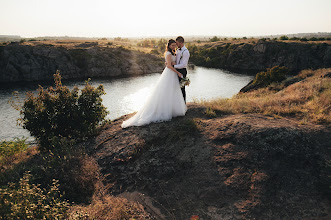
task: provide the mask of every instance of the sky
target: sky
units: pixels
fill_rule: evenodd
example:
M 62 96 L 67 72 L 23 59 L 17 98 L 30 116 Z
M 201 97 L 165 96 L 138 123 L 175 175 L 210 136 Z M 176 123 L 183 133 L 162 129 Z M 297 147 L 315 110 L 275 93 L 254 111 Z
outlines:
M 169 1 L 147 0 L 45 0 L 0 0 L 0 35 L 19 35 L 23 37 L 54 36 L 97 37 L 137 37 L 160 36 L 243 36 L 253 36 L 321 32 L 331 32 L 331 0 L 212 0 L 179 0 Z

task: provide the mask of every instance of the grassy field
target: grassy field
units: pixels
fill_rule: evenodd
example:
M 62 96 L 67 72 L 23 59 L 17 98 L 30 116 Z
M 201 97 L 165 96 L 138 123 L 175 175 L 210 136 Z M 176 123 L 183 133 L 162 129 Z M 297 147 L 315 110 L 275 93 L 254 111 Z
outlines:
M 197 101 L 201 104 L 208 107 L 208 114 L 214 115 L 221 114 L 254 113 L 261 113 L 265 115 L 272 115 L 276 117 L 291 117 L 299 120 L 303 123 L 309 122 L 319 124 L 331 124 L 331 77 L 330 79 L 331 68 L 326 69 L 310 70 L 303 70 L 296 76 L 295 76 L 293 81 L 300 81 L 287 86 L 289 80 L 278 83 L 274 83 L 265 88 L 262 88 L 244 93 L 240 93 L 231 98 L 227 99 L 222 98 L 211 101 Z

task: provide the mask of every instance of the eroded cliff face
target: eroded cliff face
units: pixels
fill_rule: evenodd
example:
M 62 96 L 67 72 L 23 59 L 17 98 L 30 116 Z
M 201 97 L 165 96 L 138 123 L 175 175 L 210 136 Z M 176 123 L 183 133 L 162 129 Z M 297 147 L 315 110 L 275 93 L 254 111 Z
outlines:
M 291 72 L 297 72 L 304 69 L 309 69 L 326 68 L 331 67 L 331 45 L 327 43 L 309 43 L 291 42 L 269 41 L 260 40 L 256 43 L 230 43 L 222 42 L 210 43 L 200 46 L 189 45 L 191 55 L 190 60 L 197 65 L 208 67 L 224 69 L 237 72 L 245 72 L 256 73 L 265 70 L 274 66 L 287 66 Z
M 108 77 L 145 74 L 149 73 L 162 72 L 164 65 L 163 59 L 152 55 L 136 51 L 127 50 L 121 47 L 101 47 L 96 44 L 84 45 L 77 45 L 71 48 L 60 47 L 48 44 L 35 45 L 24 45 L 17 43 L 0 46 L 0 83 L 45 80 L 52 80 L 56 70 L 60 70 L 61 74 L 64 79 L 68 79 L 94 77 Z

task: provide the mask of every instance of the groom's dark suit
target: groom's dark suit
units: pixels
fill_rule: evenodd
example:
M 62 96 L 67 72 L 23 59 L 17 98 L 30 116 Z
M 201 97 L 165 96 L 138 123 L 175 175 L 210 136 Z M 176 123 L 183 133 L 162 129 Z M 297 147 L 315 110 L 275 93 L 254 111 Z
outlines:
M 177 50 L 176 61 L 176 65 L 174 65 L 174 68 L 184 76 L 182 77 L 186 77 L 187 75 L 187 70 L 186 68 L 188 64 L 188 59 L 189 61 L 190 54 L 188 50 L 184 45 L 183 47 Z M 183 96 L 185 102 L 186 104 L 186 94 L 185 87 L 183 88 L 181 88 Z M 180 81 L 180 78 L 179 79 Z
M 175 69 L 182 74 L 183 74 L 183 77 L 186 77 L 187 75 L 187 69 L 185 68 L 181 69 Z M 182 88 L 181 89 L 184 99 L 185 103 L 186 103 L 186 95 L 185 86 Z M 180 81 L 180 79 L 182 78 L 178 77 Z

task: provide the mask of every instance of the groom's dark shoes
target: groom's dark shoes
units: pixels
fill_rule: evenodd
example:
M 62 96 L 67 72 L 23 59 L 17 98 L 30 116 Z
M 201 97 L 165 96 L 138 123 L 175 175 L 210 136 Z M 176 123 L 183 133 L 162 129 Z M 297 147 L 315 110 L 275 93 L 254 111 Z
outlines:
M 182 74 L 184 78 L 187 76 L 187 69 L 185 68 L 181 69 L 175 69 Z M 181 89 L 185 103 L 186 103 L 186 94 L 185 87 L 181 88 Z M 180 81 L 180 79 L 182 78 L 178 77 Z

